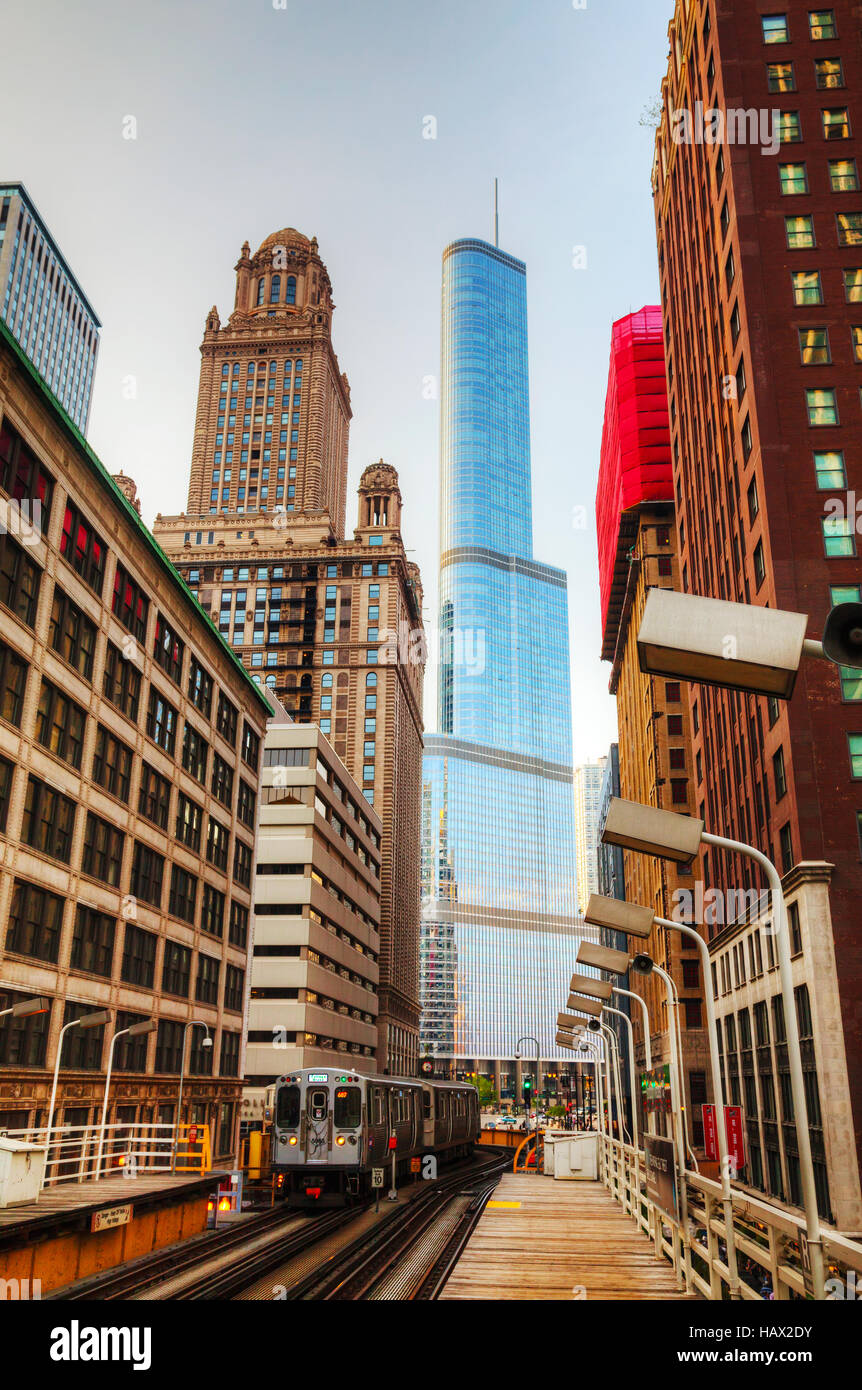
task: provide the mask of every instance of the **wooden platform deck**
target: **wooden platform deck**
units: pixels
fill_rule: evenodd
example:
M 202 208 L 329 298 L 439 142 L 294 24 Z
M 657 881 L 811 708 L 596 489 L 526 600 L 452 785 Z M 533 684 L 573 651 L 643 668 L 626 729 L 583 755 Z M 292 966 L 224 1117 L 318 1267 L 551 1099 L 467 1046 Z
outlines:
M 4 1243 L 4 1238 L 20 1234 L 30 1227 L 63 1225 L 70 1219 L 95 1210 L 130 1204 L 137 1209 L 170 1198 L 180 1190 L 191 1194 L 196 1190 L 207 1190 L 216 1188 L 222 1172 L 175 1176 L 163 1171 L 130 1179 L 121 1176 L 78 1184 L 62 1183 L 45 1188 L 35 1203 L 0 1208 L 0 1244 Z
M 503 1177 L 440 1297 L 445 1300 L 676 1300 L 687 1297 L 677 1287 L 671 1265 L 655 1260 L 652 1244 L 599 1182 L 555 1181 L 552 1177 L 509 1174 Z

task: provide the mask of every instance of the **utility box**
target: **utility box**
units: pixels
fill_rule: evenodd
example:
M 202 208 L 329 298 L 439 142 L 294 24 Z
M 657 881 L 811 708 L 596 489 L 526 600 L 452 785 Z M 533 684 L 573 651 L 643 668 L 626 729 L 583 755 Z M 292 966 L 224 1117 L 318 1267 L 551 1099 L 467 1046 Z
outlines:
M 10 1206 L 36 1202 L 42 1189 L 47 1157 L 47 1146 L 40 1145 L 0 1135 L 0 1209 Z
M 568 1134 L 564 1139 L 558 1139 L 554 1146 L 554 1164 L 553 1177 L 558 1180 L 596 1180 L 598 1175 L 598 1139 L 596 1133 L 587 1133 Z

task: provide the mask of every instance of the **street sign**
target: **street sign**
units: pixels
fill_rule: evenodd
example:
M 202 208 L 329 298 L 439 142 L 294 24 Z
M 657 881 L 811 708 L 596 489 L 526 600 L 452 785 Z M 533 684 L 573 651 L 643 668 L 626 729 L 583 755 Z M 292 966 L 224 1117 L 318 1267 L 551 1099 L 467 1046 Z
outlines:
M 644 1137 L 646 1167 L 646 1195 L 672 1221 L 679 1223 L 679 1204 L 676 1172 L 675 1149 L 673 1141 L 647 1133 Z
M 704 1136 L 705 1159 L 710 1160 L 718 1160 L 719 1152 L 716 1118 L 716 1107 L 712 1104 L 702 1104 Z
M 728 1153 L 730 1164 L 730 1177 L 734 1179 L 745 1166 L 744 1138 L 741 1107 L 733 1105 L 724 1106 Z M 719 1153 L 716 1114 L 716 1107 L 712 1104 L 704 1104 L 702 1108 L 703 1116 L 705 1157 L 710 1160 L 719 1160 Z
M 372 1179 L 371 1184 L 372 1188 L 383 1188 L 385 1184 L 385 1170 L 381 1167 L 372 1167 Z

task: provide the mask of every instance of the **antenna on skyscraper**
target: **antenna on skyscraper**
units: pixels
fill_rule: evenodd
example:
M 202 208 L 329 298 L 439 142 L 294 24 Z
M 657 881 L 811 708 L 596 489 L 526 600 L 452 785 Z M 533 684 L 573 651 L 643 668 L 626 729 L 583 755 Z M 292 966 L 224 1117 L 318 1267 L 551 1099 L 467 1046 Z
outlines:
M 494 183 L 494 246 L 499 249 L 499 207 L 498 184 L 498 180 L 495 176 Z

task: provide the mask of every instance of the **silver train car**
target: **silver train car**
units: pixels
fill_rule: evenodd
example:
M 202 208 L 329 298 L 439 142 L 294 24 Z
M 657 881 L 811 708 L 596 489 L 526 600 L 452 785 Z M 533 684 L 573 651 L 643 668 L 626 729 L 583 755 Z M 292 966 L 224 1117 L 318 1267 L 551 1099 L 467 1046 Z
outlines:
M 338 1206 L 370 1194 L 372 1169 L 384 1167 L 387 1188 L 391 1181 L 393 1152 L 398 1182 L 411 1174 L 411 1160 L 433 1155 L 438 1165 L 471 1154 L 481 1132 L 477 1089 L 464 1084 L 364 1075 L 342 1068 L 297 1070 L 279 1079 L 275 1086 L 271 1139 L 271 1165 L 281 1191 L 292 1206 Z

